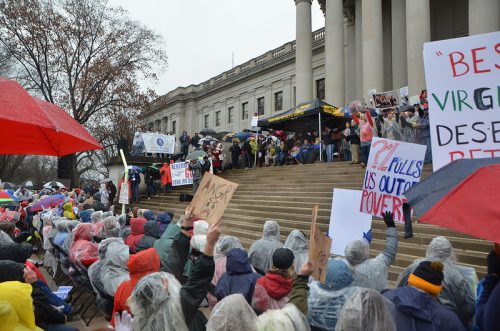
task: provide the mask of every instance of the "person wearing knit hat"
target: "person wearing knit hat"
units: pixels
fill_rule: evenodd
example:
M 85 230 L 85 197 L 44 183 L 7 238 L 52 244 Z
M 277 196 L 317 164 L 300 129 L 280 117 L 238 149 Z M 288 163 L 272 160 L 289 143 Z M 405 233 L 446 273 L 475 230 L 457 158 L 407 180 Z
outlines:
M 258 311 L 263 312 L 269 309 L 281 309 L 288 301 L 288 296 L 292 288 L 292 283 L 295 276 L 294 265 L 293 266 L 294 258 L 293 252 L 287 248 L 279 248 L 273 253 L 272 258 L 273 266 L 264 276 L 258 280 L 255 289 L 252 302 L 252 306 Z
M 462 323 L 455 313 L 440 303 L 437 297 L 440 293 L 442 289 L 442 283 L 444 278 L 443 271 L 444 265 L 438 261 L 422 261 L 408 279 L 408 286 L 397 288 L 393 290 L 385 290 L 381 293 L 393 303 L 396 309 L 396 324 L 398 330 L 416 331 L 419 330 L 466 330 L 466 327 Z

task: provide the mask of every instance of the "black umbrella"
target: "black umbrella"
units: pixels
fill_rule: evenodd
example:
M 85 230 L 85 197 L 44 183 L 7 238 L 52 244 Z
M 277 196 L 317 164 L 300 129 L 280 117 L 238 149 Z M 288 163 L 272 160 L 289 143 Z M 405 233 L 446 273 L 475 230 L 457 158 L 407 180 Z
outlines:
M 411 221 L 406 221 L 410 219 L 410 206 L 418 216 L 422 216 L 438 202 L 458 185 L 467 177 L 483 166 L 495 164 L 500 164 L 500 157 L 495 158 L 469 159 L 459 159 L 441 168 L 403 193 L 407 199 L 403 206 L 403 210 L 405 214 L 405 239 L 412 236 Z
M 212 129 L 208 128 L 203 128 L 205 129 L 202 129 L 199 133 L 204 136 L 211 135 L 215 135 L 216 133 L 216 131 Z

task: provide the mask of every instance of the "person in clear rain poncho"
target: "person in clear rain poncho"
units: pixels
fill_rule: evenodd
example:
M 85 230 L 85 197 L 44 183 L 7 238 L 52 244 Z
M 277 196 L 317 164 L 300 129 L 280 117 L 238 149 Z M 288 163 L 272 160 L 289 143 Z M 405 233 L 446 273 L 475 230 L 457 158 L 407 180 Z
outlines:
M 352 286 L 353 281 L 352 272 L 345 262 L 341 260 L 329 259 L 326 280 L 325 284 L 322 284 L 318 281 L 313 281 L 310 285 L 308 300 L 308 318 L 310 325 L 318 330 L 331 330 L 335 329 L 336 324 L 346 300 L 360 291 L 362 287 Z
M 426 253 L 426 258 L 416 260 L 409 266 L 405 270 L 398 278 L 397 287 L 405 287 L 408 283 L 408 278 L 422 261 L 440 261 L 444 266 L 443 275 L 444 273 L 443 288 L 439 295 L 439 301 L 455 313 L 466 327 L 471 328 L 473 322 L 473 318 L 475 307 L 475 286 L 472 282 L 473 280 L 468 281 L 464 274 L 467 269 L 467 267 L 457 265 L 456 257 L 452 245 L 449 240 L 442 236 L 437 236 L 429 244 Z
M 337 331 L 396 331 L 395 314 L 395 308 L 392 303 L 377 292 L 371 289 L 362 289 L 347 300 L 343 307 L 335 329 Z
M 283 247 L 289 249 L 293 252 L 294 256 L 294 269 L 296 273 L 298 273 L 302 265 L 307 261 L 308 257 L 308 243 L 309 241 L 303 232 L 296 229 L 291 231 L 287 238 Z
M 222 300 L 212 309 L 209 320 L 207 324 L 207 331 L 231 331 L 235 330 L 242 331 L 257 331 L 256 323 L 257 321 L 257 316 L 253 309 L 252 309 L 243 295 L 238 293 L 239 294 L 233 294 L 226 297 Z
M 250 262 L 257 272 L 264 274 L 272 267 L 272 257 L 276 249 L 283 247 L 283 244 L 279 241 L 280 235 L 280 229 L 279 224 L 275 221 L 269 220 L 265 222 L 263 229 L 263 238 L 259 240 L 252 244 L 249 251 L 249 256 Z
M 118 240 L 112 243 L 108 249 L 105 256 L 105 261 L 101 273 L 101 279 L 106 293 L 112 297 L 114 297 L 118 287 L 122 282 L 130 279 L 128 268 L 129 254 L 129 247 L 125 244 L 121 238 L 117 238 Z
M 345 258 L 353 269 L 353 285 L 363 287 L 370 288 L 378 291 L 387 288 L 388 272 L 390 267 L 396 256 L 398 243 L 397 232 L 392 213 L 387 212 L 383 214 L 384 216 L 384 221 L 387 227 L 386 234 L 386 243 L 384 251 L 380 253 L 374 258 L 369 258 L 369 246 L 367 241 L 363 239 L 354 241 L 348 244 L 345 249 Z

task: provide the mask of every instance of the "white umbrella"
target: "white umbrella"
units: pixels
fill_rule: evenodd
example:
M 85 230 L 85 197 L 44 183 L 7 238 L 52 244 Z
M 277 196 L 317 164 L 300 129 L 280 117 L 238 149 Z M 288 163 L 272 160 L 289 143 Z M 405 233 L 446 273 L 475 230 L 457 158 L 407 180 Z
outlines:
M 218 142 L 218 140 L 217 139 L 210 136 L 207 136 L 207 137 L 200 139 L 199 142 L 200 144 L 204 144 L 205 142 L 211 144 L 209 143 L 216 141 L 214 142 Z
M 49 182 L 43 185 L 43 188 L 56 188 L 56 186 L 61 189 L 62 188 L 66 188 L 64 184 L 61 183 L 56 181 L 51 181 L 53 182 Z

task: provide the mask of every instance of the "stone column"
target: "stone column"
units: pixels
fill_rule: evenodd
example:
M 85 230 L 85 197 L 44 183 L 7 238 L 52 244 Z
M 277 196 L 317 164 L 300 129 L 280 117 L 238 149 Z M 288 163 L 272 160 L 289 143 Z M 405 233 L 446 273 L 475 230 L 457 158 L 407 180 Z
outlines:
M 296 70 L 297 102 L 298 103 L 306 102 L 312 100 L 313 96 L 312 67 L 312 30 L 311 7 L 311 0 L 295 0 L 296 8 L 296 53 L 295 66 Z
M 425 89 L 425 79 L 423 57 L 423 44 L 430 41 L 430 9 L 429 0 L 406 0 L 406 29 L 407 51 L 407 68 L 409 96 L 418 95 L 422 89 Z
M 393 90 L 407 85 L 407 56 L 406 47 L 407 49 L 406 40 L 406 9 L 405 0 L 391 0 L 392 42 L 392 76 Z
M 356 98 L 359 99 L 363 98 L 364 95 L 363 90 L 363 68 L 362 45 L 362 4 L 361 0 L 355 0 L 355 41 L 356 63 L 356 71 L 355 75 L 356 89 Z
M 500 0 L 468 0 L 469 8 L 468 6 L 469 18 L 469 35 L 473 35 L 497 31 L 500 30 Z
M 326 0 L 325 31 L 325 90 L 326 102 L 336 106 L 342 106 L 345 102 L 345 90 L 344 83 L 345 79 L 344 48 L 344 33 L 343 0 Z
M 362 37 L 363 81 L 363 94 L 368 104 L 368 90 L 375 89 L 378 91 L 383 91 L 384 86 L 383 49 L 383 37 L 382 14 L 382 4 L 381 0 L 364 0 L 362 7 Z

